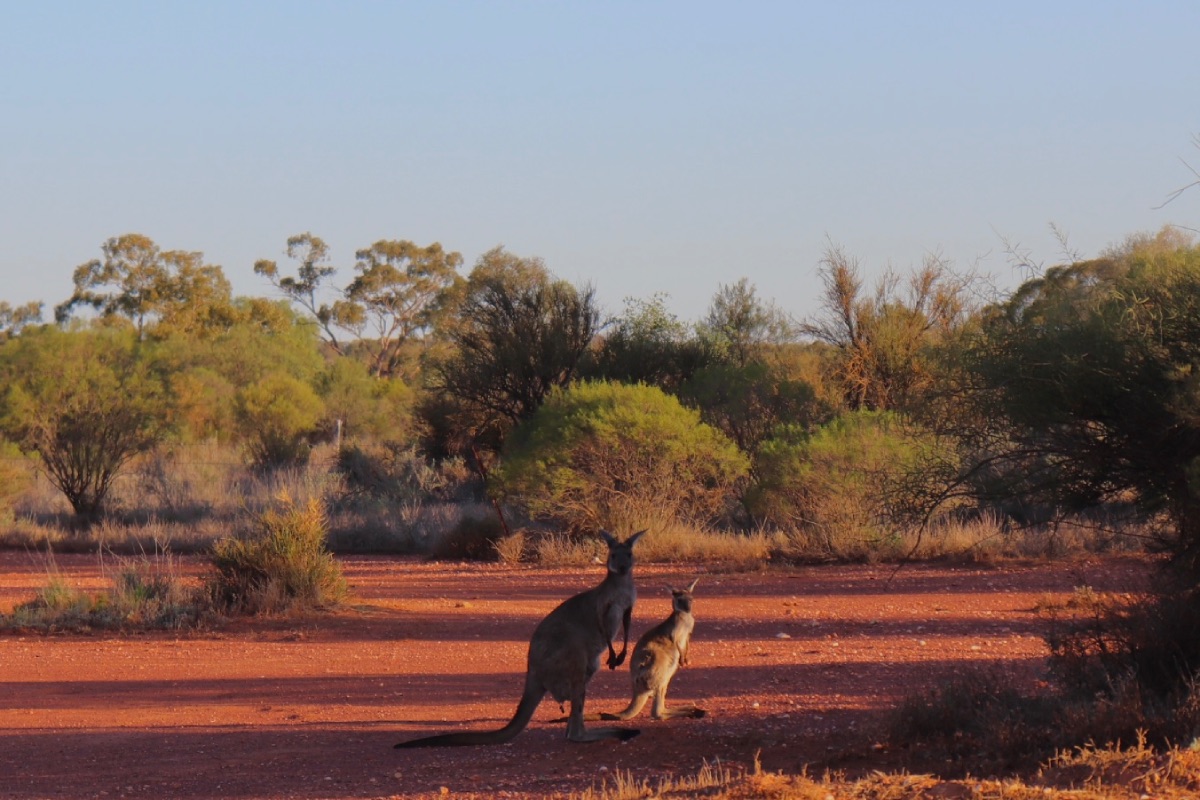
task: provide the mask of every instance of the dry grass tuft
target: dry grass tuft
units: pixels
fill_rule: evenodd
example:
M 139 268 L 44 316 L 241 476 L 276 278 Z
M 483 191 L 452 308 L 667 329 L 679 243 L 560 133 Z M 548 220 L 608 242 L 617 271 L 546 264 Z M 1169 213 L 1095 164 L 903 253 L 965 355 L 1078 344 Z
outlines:
M 321 504 L 313 499 L 301 505 L 282 494 L 274 507 L 258 515 L 254 528 L 241 536 L 223 539 L 213 548 L 212 561 L 217 573 L 209 582 L 208 590 L 215 607 L 222 611 L 251 614 L 289 613 L 330 607 L 342 601 L 347 589 L 340 567 L 326 547 L 326 519 Z
M 1037 776 L 1038 782 L 1057 787 L 1123 787 L 1133 797 L 1174 798 L 1194 798 L 1200 795 L 1200 749 L 1194 745 L 1185 749 L 1175 748 L 1160 750 L 1149 747 L 1144 736 L 1138 736 L 1135 744 L 1128 748 L 1112 747 L 1104 748 L 1088 745 L 1060 754 L 1048 762 Z
M 141 630 L 154 629 L 178 629 L 197 626 L 208 617 L 207 606 L 198 588 L 185 581 L 173 556 L 162 551 L 134 558 L 118 558 L 112 568 L 102 562 L 104 574 L 111 576 L 112 586 L 102 593 L 86 593 L 72 586 L 59 574 L 52 557 L 47 557 L 47 582 L 33 600 L 17 606 L 10 615 L 0 615 L 0 630 L 33 630 L 45 632 L 82 631 L 97 629 Z
M 765 533 L 740 534 L 716 531 L 680 524 L 650 528 L 636 547 L 637 559 L 643 563 L 676 563 L 703 564 L 710 568 L 738 571 L 760 570 L 771 561 L 774 552 L 780 547 L 781 538 Z M 605 547 L 598 538 L 579 538 L 557 533 L 543 533 L 536 536 L 531 549 L 537 562 L 542 566 L 555 567 L 586 565 L 604 557 Z
M 493 545 L 498 560 L 502 563 L 508 565 L 518 564 L 525 560 L 527 553 L 527 538 L 525 532 L 519 530 L 509 535 L 498 539 Z
M 704 765 L 696 775 L 660 779 L 656 781 L 638 780 L 630 773 L 620 772 L 596 788 L 565 796 L 571 800 L 636 800 L 698 798 L 717 800 L 912 800 L 916 798 L 942 798 L 949 800 L 1193 800 L 1200 795 L 1200 750 L 1175 748 L 1157 752 L 1141 742 L 1131 749 L 1086 747 L 1056 757 L 1029 779 L 970 778 L 946 780 L 933 775 L 875 772 L 855 780 L 831 773 L 817 779 L 806 774 L 765 773 L 757 764 L 752 771 L 732 770 L 721 765 Z
M 729 796 L 720 793 L 723 788 L 732 785 L 737 779 L 737 774 L 719 763 L 711 764 L 705 762 L 696 775 L 652 781 L 636 779 L 631 772 L 619 770 L 601 786 L 568 795 L 571 800 L 641 800 L 645 798 L 684 798 Z

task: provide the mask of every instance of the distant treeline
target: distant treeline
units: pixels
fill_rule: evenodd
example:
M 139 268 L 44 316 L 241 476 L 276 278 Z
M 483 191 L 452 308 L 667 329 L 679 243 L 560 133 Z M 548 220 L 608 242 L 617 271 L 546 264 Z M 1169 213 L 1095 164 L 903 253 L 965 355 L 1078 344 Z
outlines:
M 131 233 L 104 242 L 101 257 L 76 268 L 73 291 L 43 323 L 43 304 L 0 305 L 0 472 L 25 458 L 45 473 L 84 522 L 101 517 L 111 483 L 127 464 L 165 446 L 212 441 L 239 448 L 253 469 L 265 472 L 304 464 L 316 442 L 337 442 L 349 476 L 369 482 L 388 469 L 369 454 L 401 451 L 429 466 L 458 462 L 497 506 L 571 530 L 677 522 L 730 530 L 794 529 L 819 538 L 849 527 L 873 536 L 944 515 L 998 514 L 1014 520 L 1117 508 L 1157 525 L 1160 541 L 1195 570 L 1200 563 L 1200 247 L 1174 229 L 1133 237 L 1095 259 L 1043 268 L 1008 296 L 989 295 L 982 280 L 937 259 L 866 285 L 856 260 L 834 245 L 823 256 L 819 312 L 797 320 L 743 279 L 719 286 L 703 319 L 689 323 L 670 313 L 664 296 L 631 299 L 612 316 L 598 307 L 593 289 L 558 279 L 541 260 L 493 249 L 465 271 L 461 255 L 434 244 L 384 239 L 358 252 L 350 270 L 335 269 L 323 240 L 308 233 L 287 240 L 288 265 L 259 260 L 254 269 L 278 289 L 275 297 L 234 297 L 222 270 L 196 252 L 163 250 L 147 237 Z

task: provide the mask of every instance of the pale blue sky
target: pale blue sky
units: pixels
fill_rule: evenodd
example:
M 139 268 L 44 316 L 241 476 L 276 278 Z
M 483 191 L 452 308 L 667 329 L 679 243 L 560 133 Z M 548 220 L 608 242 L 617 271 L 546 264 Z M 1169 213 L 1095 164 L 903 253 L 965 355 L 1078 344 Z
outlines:
M 1200 165 L 1191 137 L 1200 130 L 1200 3 L 1194 2 L 529 2 L 0 2 L 0 300 L 43 300 L 50 308 L 70 295 L 73 267 L 99 255 L 103 240 L 129 231 L 147 234 L 165 249 L 201 250 L 224 269 L 239 294 L 270 294 L 251 266 L 260 257 L 279 259 L 288 235 L 311 230 L 331 244 L 344 283 L 352 276 L 353 251 L 384 237 L 441 242 L 468 260 L 500 243 L 520 255 L 539 255 L 562 278 L 594 284 L 606 309 L 619 312 L 623 297 L 667 292 L 671 309 L 687 320 L 700 317 L 717 287 L 745 276 L 784 309 L 800 316 L 815 310 L 818 264 L 827 236 L 858 256 L 871 275 L 889 263 L 903 271 L 936 250 L 963 268 L 977 261 L 1008 285 L 1016 278 L 1002 254 L 1001 234 L 1053 262 L 1059 251 L 1047 225 L 1057 223 L 1084 256 L 1132 233 L 1172 222 L 1200 228 L 1200 190 L 1156 211 L 1168 193 L 1192 179 L 1180 159 Z

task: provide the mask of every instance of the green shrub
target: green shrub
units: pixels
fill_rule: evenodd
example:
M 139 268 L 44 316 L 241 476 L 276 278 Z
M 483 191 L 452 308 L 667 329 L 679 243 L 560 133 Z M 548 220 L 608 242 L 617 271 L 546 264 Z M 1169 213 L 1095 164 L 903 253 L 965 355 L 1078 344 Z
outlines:
M 709 365 L 698 370 L 681 388 L 680 394 L 688 405 L 699 409 L 704 420 L 724 433 L 748 454 L 755 453 L 759 445 L 781 424 L 794 424 L 805 428 L 829 419 L 832 415 L 823 403 L 818 400 L 814 388 L 805 381 L 791 378 L 784 369 L 759 362 L 741 365 L 726 363 Z
M 555 390 L 529 421 L 518 428 L 504 448 L 502 464 L 493 472 L 491 488 L 504 499 L 523 506 L 532 516 L 559 524 L 572 531 L 655 529 L 674 522 L 704 522 L 723 513 L 731 499 L 731 490 L 747 471 L 747 458 L 719 431 L 701 422 L 699 415 L 656 387 L 587 381 L 563 390 Z
M 258 467 L 266 469 L 303 465 L 309 460 L 310 441 L 324 412 L 324 404 L 307 382 L 277 371 L 238 391 L 235 400 L 235 414 L 252 462 Z
M 143 556 L 122 560 L 109 595 L 112 612 L 122 620 L 122 627 L 178 629 L 196 624 L 204 619 L 205 611 L 198 591 L 184 583 L 180 576 L 173 555 L 161 553 L 152 557 Z
M 67 498 L 83 527 L 98 520 L 105 512 L 105 502 L 114 481 L 132 459 L 151 450 L 166 434 L 169 404 L 162 382 L 145 356 L 145 348 L 131 331 L 104 329 L 65 331 L 49 326 L 24 333 L 0 348 L 0 429 L 26 452 L 38 454 L 44 474 Z
M 258 517 L 256 528 L 244 536 L 223 539 L 214 546 L 211 560 L 217 574 L 209 582 L 209 593 L 218 609 L 229 612 L 253 614 L 276 613 L 328 607 L 339 602 L 346 594 L 346 585 L 339 566 L 326 547 L 326 522 L 323 508 L 317 500 L 310 500 L 305 507 L 298 507 L 285 495 L 274 508 L 269 508 Z
M 57 613 L 73 613 L 86 611 L 90 607 L 91 602 L 87 595 L 67 583 L 64 579 L 57 575 L 53 575 L 45 586 L 39 590 L 35 599 L 20 607 L 32 609 L 38 608 Z
M 794 556 L 824 558 L 857 558 L 887 556 L 901 547 L 896 505 L 902 480 L 919 465 L 931 443 L 904 426 L 895 414 L 863 411 L 845 414 L 811 434 L 795 427 L 783 427 L 760 447 L 756 460 L 758 475 L 745 500 L 751 513 L 765 524 L 787 530 L 792 534 Z
M 13 501 L 20 496 L 32 478 L 32 465 L 14 444 L 0 440 L 0 522 L 12 521 L 13 515 Z
M 398 378 L 382 379 L 372 375 L 361 361 L 353 358 L 337 358 L 328 365 L 317 380 L 317 389 L 324 403 L 326 421 L 331 427 L 337 422 L 341 422 L 344 435 L 356 437 L 375 437 L 399 440 L 408 439 L 412 431 L 413 408 L 415 400 L 413 390 Z

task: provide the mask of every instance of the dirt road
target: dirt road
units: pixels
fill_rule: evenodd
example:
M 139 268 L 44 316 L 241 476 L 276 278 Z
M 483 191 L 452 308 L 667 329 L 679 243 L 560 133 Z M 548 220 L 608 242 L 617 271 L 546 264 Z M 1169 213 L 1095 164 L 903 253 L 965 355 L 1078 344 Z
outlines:
M 666 616 L 671 606 L 666 588 L 698 577 L 691 662 L 672 682 L 671 701 L 702 704 L 711 714 L 700 720 L 636 721 L 643 734 L 627 743 L 569 744 L 558 706 L 547 698 L 528 729 L 509 746 L 397 751 L 394 742 L 443 730 L 499 727 L 510 717 L 522 687 L 526 641 L 536 623 L 562 599 L 599 581 L 603 568 L 563 570 L 421 563 L 410 559 L 353 557 L 342 559 L 353 593 L 350 608 L 331 616 L 231 623 L 199 634 L 0 635 L 0 797 L 283 798 L 409 797 L 441 792 L 538 797 L 587 788 L 624 769 L 638 778 L 694 773 L 705 761 L 749 766 L 758 754 L 765 769 L 867 768 L 888 758 L 877 746 L 887 713 L 907 693 L 927 688 L 975 663 L 998 665 L 1033 683 L 1043 674 L 1045 650 L 1036 604 L 1085 584 L 1104 591 L 1142 586 L 1147 565 L 1132 559 L 980 568 L 908 566 L 889 581 L 891 567 L 839 566 L 727 575 L 677 567 L 639 566 L 634 635 Z M 9 610 L 48 580 L 45 562 L 26 553 L 0 553 L 0 610 Z M 628 667 L 596 675 L 589 689 L 589 710 L 619 710 L 629 699 Z M 59 556 L 56 570 L 77 586 L 99 586 L 104 581 L 94 556 Z M 181 567 L 192 576 L 202 567 L 186 560 Z

